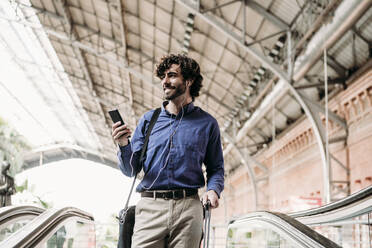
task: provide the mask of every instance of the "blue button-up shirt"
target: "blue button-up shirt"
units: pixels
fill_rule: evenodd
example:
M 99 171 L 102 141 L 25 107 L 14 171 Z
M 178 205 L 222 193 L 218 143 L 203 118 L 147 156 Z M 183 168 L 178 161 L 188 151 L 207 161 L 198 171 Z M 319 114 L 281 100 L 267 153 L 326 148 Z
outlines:
M 147 190 L 163 190 L 174 189 L 199 188 L 204 186 L 205 182 L 202 169 L 203 162 L 206 166 L 207 184 L 207 190 L 214 190 L 219 196 L 224 187 L 224 165 L 219 126 L 215 118 L 192 103 L 185 106 L 177 116 L 170 114 L 164 107 L 168 102 L 164 102 L 158 119 L 154 126 L 150 136 L 145 160 L 143 165 L 144 177 L 136 190 L 140 192 Z M 148 126 L 154 110 L 151 110 L 142 117 L 132 137 L 130 144 L 120 148 L 118 153 L 119 167 L 124 174 L 128 176 L 133 176 L 142 169 L 139 159 Z

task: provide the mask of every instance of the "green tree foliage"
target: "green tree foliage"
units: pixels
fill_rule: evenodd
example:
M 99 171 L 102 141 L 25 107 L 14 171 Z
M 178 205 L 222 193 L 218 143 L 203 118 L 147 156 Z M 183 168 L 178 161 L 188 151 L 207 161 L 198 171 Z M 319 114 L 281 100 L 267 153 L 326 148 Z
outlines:
M 15 130 L 8 125 L 4 120 L 0 118 L 0 165 L 6 164 L 3 162 L 8 162 L 11 166 L 8 173 L 10 176 L 14 177 L 15 174 L 21 170 L 23 163 L 23 156 L 26 151 L 30 149 L 30 147 L 27 143 L 23 136 L 22 136 Z
M 11 195 L 15 193 L 15 187 L 14 178 L 15 174 L 21 170 L 23 163 L 23 155 L 25 151 L 29 149 L 29 147 L 24 138 L 20 135 L 3 120 L 0 118 L 0 179 L 0 206 L 6 206 L 11 205 Z

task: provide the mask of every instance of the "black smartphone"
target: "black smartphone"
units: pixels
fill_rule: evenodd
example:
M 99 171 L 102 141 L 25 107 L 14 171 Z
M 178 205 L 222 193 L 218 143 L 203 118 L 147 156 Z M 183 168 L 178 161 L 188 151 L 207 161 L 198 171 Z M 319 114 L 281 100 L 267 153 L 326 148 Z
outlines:
M 120 121 L 122 126 L 123 124 L 124 126 L 124 122 L 118 110 L 117 109 L 113 109 L 115 110 L 112 110 L 108 112 L 114 124 L 115 123 Z

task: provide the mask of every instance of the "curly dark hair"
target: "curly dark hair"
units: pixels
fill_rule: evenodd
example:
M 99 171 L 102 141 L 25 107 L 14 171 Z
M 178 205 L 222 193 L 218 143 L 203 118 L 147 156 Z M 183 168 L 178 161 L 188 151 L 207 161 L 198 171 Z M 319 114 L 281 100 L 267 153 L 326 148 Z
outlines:
M 202 75 L 200 73 L 200 67 L 198 63 L 193 59 L 182 54 L 171 54 L 161 58 L 160 62 L 157 66 L 155 71 L 155 75 L 159 78 L 163 78 L 165 71 L 169 69 L 172 64 L 176 64 L 180 66 L 182 75 L 185 81 L 189 80 L 193 82 L 190 87 L 190 94 L 194 102 L 195 97 L 199 96 L 199 92 L 202 87 L 202 83 L 203 79 Z

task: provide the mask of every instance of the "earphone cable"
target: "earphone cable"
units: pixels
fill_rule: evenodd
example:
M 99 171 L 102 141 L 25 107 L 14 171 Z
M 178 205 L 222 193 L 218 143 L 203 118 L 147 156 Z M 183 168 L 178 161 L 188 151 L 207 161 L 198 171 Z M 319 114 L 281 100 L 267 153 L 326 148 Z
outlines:
M 173 145 L 173 137 L 178 129 L 182 121 L 184 114 L 184 107 L 183 105 L 186 99 L 186 95 L 181 105 L 182 113 L 179 121 L 173 132 L 171 134 L 168 141 L 169 145 L 169 150 L 167 155 L 166 160 L 164 164 L 160 169 L 156 177 L 148 188 L 141 183 L 140 185 L 146 190 L 150 190 L 158 179 L 161 173 L 166 167 L 169 161 L 170 154 L 171 150 L 171 148 Z M 175 118 L 175 119 L 170 127 L 170 130 L 172 130 L 177 118 Z M 172 118 L 172 113 L 171 116 Z

